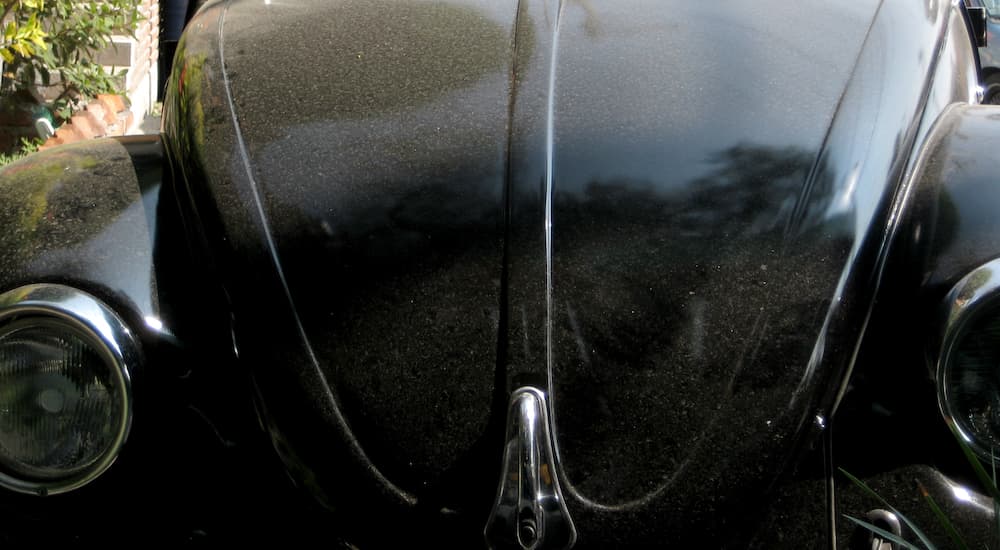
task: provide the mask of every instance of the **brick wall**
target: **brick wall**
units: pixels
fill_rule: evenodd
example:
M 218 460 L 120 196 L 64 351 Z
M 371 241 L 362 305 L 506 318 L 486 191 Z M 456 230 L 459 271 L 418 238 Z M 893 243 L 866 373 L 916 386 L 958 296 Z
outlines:
M 157 97 L 159 40 L 159 0 L 141 0 L 139 10 L 144 18 L 136 30 L 134 38 L 129 36 L 114 36 L 115 44 L 99 54 L 96 60 L 109 69 L 117 72 L 124 68 L 128 69 L 124 85 L 126 94 L 134 120 L 139 124 L 155 102 Z
M 159 0 L 143 0 L 139 10 L 145 18 L 136 33 L 137 41 L 136 52 L 133 63 L 133 69 L 129 71 L 126 86 L 128 95 L 132 107 L 131 111 L 136 124 L 140 123 L 156 101 L 158 90 L 159 19 Z

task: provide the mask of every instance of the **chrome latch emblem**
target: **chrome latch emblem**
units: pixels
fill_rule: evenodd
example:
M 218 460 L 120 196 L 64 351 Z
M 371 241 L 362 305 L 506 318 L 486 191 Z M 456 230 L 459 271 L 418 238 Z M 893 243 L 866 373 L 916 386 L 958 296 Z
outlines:
M 506 441 L 501 478 L 494 507 L 484 531 L 487 545 L 494 549 L 548 550 L 570 548 L 576 541 L 576 532 L 559 488 L 545 394 L 536 388 L 522 387 L 512 394 L 508 411 Z

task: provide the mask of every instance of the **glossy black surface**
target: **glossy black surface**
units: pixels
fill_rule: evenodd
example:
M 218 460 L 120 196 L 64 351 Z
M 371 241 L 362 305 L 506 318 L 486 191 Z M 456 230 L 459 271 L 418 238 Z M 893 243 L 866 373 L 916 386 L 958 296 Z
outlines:
M 975 102 L 977 75 L 961 20 L 953 12 L 928 92 L 915 151 L 906 170 L 909 190 L 894 219 L 894 245 L 882 276 L 883 283 L 854 371 L 833 426 L 836 465 L 862 477 L 938 542 L 948 539 L 921 496 L 919 482 L 942 506 L 967 541 L 989 539 L 993 505 L 973 478 L 953 436 L 942 421 L 934 378 L 934 365 L 943 328 L 940 312 L 945 293 L 979 259 L 996 257 L 1000 253 L 995 240 L 969 233 L 970 228 L 991 223 L 983 208 L 989 202 L 993 177 L 980 164 L 993 157 L 988 144 L 995 129 L 973 121 L 991 111 L 969 105 Z M 841 476 L 836 491 L 838 512 L 856 517 L 879 505 Z M 980 192 L 971 192 L 957 211 L 945 189 L 969 187 L 976 180 Z M 838 527 L 839 544 L 846 544 L 853 531 L 843 520 Z
M 509 368 L 534 372 L 552 385 L 555 423 L 571 512 L 580 519 L 581 545 L 587 541 L 680 543 L 690 530 L 730 537 L 747 512 L 726 508 L 739 494 L 768 476 L 740 455 L 745 450 L 774 466 L 801 419 L 782 425 L 779 417 L 808 360 L 812 337 L 796 327 L 825 307 L 823 277 L 837 279 L 837 255 L 844 246 L 833 237 L 818 250 L 782 250 L 789 219 L 808 202 L 809 174 L 861 43 L 873 5 L 857 6 L 857 13 L 823 13 L 841 31 L 842 48 L 787 35 L 781 20 L 762 17 L 768 6 L 737 6 L 723 14 L 709 5 L 676 4 L 669 10 L 641 9 L 631 12 L 567 2 L 557 14 L 556 3 L 528 2 L 521 21 L 544 39 L 535 60 L 520 65 L 524 83 L 514 105 L 512 153 Z M 752 70 L 735 51 L 773 60 L 764 71 Z M 721 25 L 720 42 L 702 40 L 698 28 Z M 792 279 L 791 269 L 816 282 L 815 290 Z M 822 64 L 826 81 L 810 76 L 809 64 Z M 779 410 L 744 405 L 765 402 L 769 394 Z M 786 358 L 770 345 L 802 350 Z M 825 255 L 829 266 L 812 267 Z
M 280 452 L 335 507 L 346 477 L 359 498 L 378 505 L 381 492 L 401 506 L 464 525 L 485 514 L 490 476 L 498 472 L 503 404 L 511 388 L 530 383 L 549 390 L 571 514 L 580 516 L 580 544 L 682 541 L 687 529 L 712 530 L 724 541 L 744 520 L 743 500 L 770 486 L 814 421 L 831 411 L 870 311 L 893 227 L 892 213 L 904 205 L 906 168 L 929 123 L 920 124 L 926 103 L 970 100 L 968 86 L 928 99 L 953 6 L 937 1 L 915 10 L 901 2 L 854 4 L 849 10 L 805 3 L 781 7 L 820 17 L 831 33 L 785 26 L 776 6 L 735 6 L 727 11 L 683 2 L 663 10 L 637 4 L 633 11 L 573 2 L 465 3 L 389 6 L 378 3 L 233 4 L 211 6 L 188 39 L 168 132 L 176 137 L 192 203 L 233 304 L 240 352 L 252 356 L 257 387 Z M 304 25 L 325 38 L 304 50 L 292 31 Z M 711 24 L 728 29 L 706 42 L 693 31 Z M 261 61 L 261 43 L 280 55 Z
M 748 3 L 720 6 L 685 2 L 601 5 L 588 1 L 405 2 L 211 2 L 193 21 L 179 48 L 164 111 L 164 150 L 154 141 L 52 152 L 50 161 L 68 154 L 71 179 L 111 188 L 101 210 L 78 209 L 49 233 L 0 240 L 20 262 L 0 267 L 2 285 L 49 277 L 94 288 L 142 328 L 149 366 L 146 430 L 134 429 L 133 456 L 109 472 L 110 499 L 144 476 L 143 466 L 175 463 L 171 500 L 188 490 L 210 492 L 176 523 L 178 531 L 222 538 L 250 536 L 241 517 L 255 518 L 272 535 L 291 517 L 298 532 L 343 536 L 362 546 L 422 544 L 479 547 L 503 474 L 505 418 L 512 390 L 529 385 L 547 395 L 556 475 L 581 547 L 665 546 L 842 547 L 850 534 L 834 509 L 870 506 L 847 485 L 833 486 L 834 467 L 845 466 L 906 498 L 898 477 L 915 473 L 943 499 L 964 474 L 947 447 L 920 349 L 907 345 L 937 293 L 981 260 L 1000 253 L 984 196 L 993 164 L 971 154 L 991 150 L 990 112 L 952 106 L 976 101 L 976 62 L 961 9 L 950 2 Z M 863 460 L 884 425 L 915 440 L 924 428 L 933 450 L 905 444 L 906 454 Z M 319 500 L 325 515 L 289 493 L 254 424 L 256 414 L 293 480 Z M 34 215 L 30 193 L 0 205 L 0 227 L 30 227 L 19 220 Z M 113 244 L 80 230 L 65 245 L 56 237 L 90 219 L 115 228 Z M 54 173 L 39 180 L 54 198 L 64 181 Z M 176 446 L 155 459 L 159 427 Z M 899 379 L 911 394 L 888 398 Z M 983 517 L 956 507 L 966 523 Z M 64 246 L 79 263 L 59 262 Z M 19 188 L 0 177 L 0 194 Z M 89 195 L 69 193 L 66 205 Z
M 90 292 L 115 309 L 142 344 L 142 364 L 133 374 L 134 417 L 131 433 L 118 459 L 100 478 L 72 493 L 43 498 L 4 491 L 0 494 L 0 514 L 7 518 L 0 530 L 0 541 L 4 546 L 107 544 L 153 540 L 173 545 L 199 543 L 205 540 L 304 541 L 321 537 L 336 546 L 340 539 L 328 518 L 317 519 L 317 508 L 295 494 L 254 417 L 250 384 L 233 363 L 228 314 L 216 300 L 216 288 L 201 266 L 193 260 L 181 226 L 159 136 L 87 142 L 37 154 L 0 170 L 0 246 L 6 260 L 0 263 L 0 292 L 31 283 L 61 283 Z
M 948 111 L 935 130 L 935 140 L 929 145 L 921 175 L 920 190 L 909 230 L 912 253 L 927 292 L 940 297 L 966 273 L 997 256 L 996 230 L 1000 230 L 1000 220 L 990 213 L 998 200 L 996 150 L 1000 145 L 1000 138 L 995 131 L 1000 115 L 995 109 L 985 106 L 957 106 Z
M 81 143 L 49 153 L 42 157 L 26 159 L 5 169 L 2 182 L 0 224 L 5 230 L 0 237 L 0 255 L 7 259 L 0 266 L 0 280 L 5 288 L 47 280 L 75 281 L 100 281 L 103 287 L 99 293 L 116 295 L 118 301 L 125 301 L 139 318 L 158 318 L 147 216 L 139 183 L 129 150 L 118 140 L 103 140 Z M 156 174 L 161 170 L 162 156 L 157 154 L 154 161 Z
M 503 205 L 514 4 L 509 2 L 394 4 L 316 1 L 290 5 L 231 4 L 223 27 L 225 61 L 239 127 L 274 248 L 295 309 L 314 356 L 353 433 L 373 466 L 409 498 L 434 498 L 449 482 L 442 479 L 473 451 L 489 423 L 497 355 L 503 236 Z M 253 78 L 261 42 L 283 53 L 264 81 Z M 292 38 L 299 31 L 326 37 L 311 49 L 301 49 Z M 290 97 L 287 83 L 305 79 L 299 92 Z M 256 24 L 262 16 L 271 22 L 264 32 Z M 327 62 L 300 70 L 317 56 Z M 451 497 L 441 505 L 457 506 Z

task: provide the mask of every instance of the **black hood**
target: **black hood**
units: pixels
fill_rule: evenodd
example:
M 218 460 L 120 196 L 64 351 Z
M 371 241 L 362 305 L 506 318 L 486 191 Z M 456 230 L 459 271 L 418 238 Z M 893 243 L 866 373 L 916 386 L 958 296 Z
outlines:
M 174 78 L 178 102 L 167 106 L 167 131 L 175 130 L 175 156 L 191 159 L 183 171 L 234 300 L 241 355 L 250 362 L 279 448 L 304 482 L 330 501 L 394 502 L 391 514 L 413 509 L 481 530 L 499 478 L 507 400 L 514 388 L 533 385 L 548 393 L 563 492 L 584 541 L 661 542 L 690 525 L 702 530 L 729 525 L 743 512 L 739 497 L 765 489 L 806 430 L 823 424 L 871 304 L 851 286 L 876 276 L 882 233 L 913 135 L 920 90 L 901 90 L 891 79 L 904 72 L 927 73 L 949 9 L 944 5 L 913 9 L 900 2 L 736 2 L 492 2 L 273 1 L 212 4 L 191 25 L 218 26 L 183 44 Z M 907 30 L 893 39 L 927 55 L 912 60 L 881 41 L 901 20 Z M 881 116 L 886 104 L 911 117 Z M 345 494 L 370 489 L 371 497 Z

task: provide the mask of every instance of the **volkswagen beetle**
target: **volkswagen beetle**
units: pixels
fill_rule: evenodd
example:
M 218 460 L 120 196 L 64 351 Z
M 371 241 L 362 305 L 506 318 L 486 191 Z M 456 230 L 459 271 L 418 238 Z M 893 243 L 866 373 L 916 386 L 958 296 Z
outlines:
M 0 171 L 0 539 L 9 545 L 125 541 L 314 544 L 349 547 L 565 548 L 664 547 L 836 548 L 894 544 L 847 519 L 858 518 L 913 541 L 916 527 L 948 545 L 927 494 L 974 548 L 995 541 L 992 492 L 972 475 L 963 447 L 989 465 L 1000 433 L 1000 185 L 1000 109 L 981 103 L 981 14 L 954 0 L 909 0 L 684 2 L 569 0 L 223 0 L 205 4 L 184 32 L 170 76 L 160 135 L 94 141 L 46 150 Z M 879 502 L 839 471 L 855 475 L 886 499 Z
M 976 8 L 981 8 L 985 17 L 982 19 L 986 28 L 986 44 L 981 46 L 979 51 L 984 89 L 984 96 L 983 103 L 992 104 L 1000 104 L 1000 58 L 1000 37 L 997 36 L 997 32 L 1000 27 L 1000 4 L 995 0 L 968 0 L 967 5 Z

